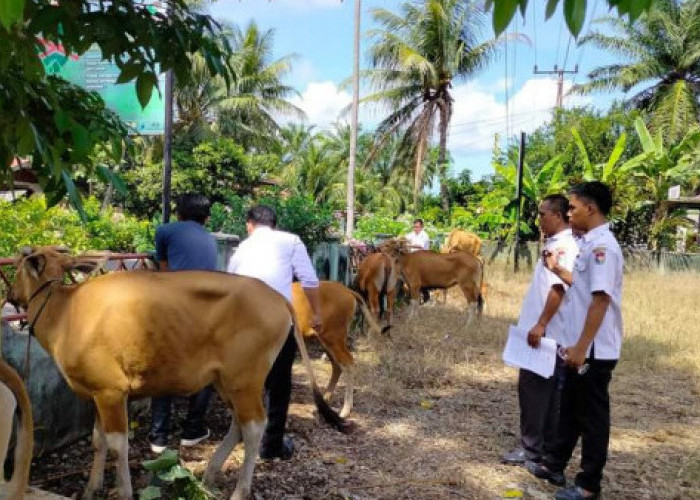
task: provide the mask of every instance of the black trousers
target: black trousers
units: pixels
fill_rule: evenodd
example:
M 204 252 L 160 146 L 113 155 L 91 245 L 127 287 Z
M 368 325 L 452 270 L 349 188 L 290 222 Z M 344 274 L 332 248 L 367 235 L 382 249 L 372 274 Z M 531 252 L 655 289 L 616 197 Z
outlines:
M 520 414 L 521 444 L 527 455 L 528 459 L 540 462 L 546 454 L 551 452 L 556 439 L 558 426 L 560 405 L 560 395 L 564 382 L 564 364 L 558 358 L 554 374 L 549 378 L 545 378 L 528 370 L 521 369 L 519 373 L 518 387 Z
M 263 447 L 276 450 L 282 446 L 288 411 L 291 397 L 292 381 L 292 369 L 297 347 L 293 332 L 292 330 L 289 335 L 270 371 L 265 382 L 265 402 L 268 420 L 262 442 Z
M 204 421 L 209 402 L 213 391 L 212 387 L 209 386 L 188 397 L 189 405 L 187 416 L 183 426 L 183 436 L 188 437 L 195 437 L 203 435 L 206 431 Z M 149 435 L 152 439 L 159 438 L 166 439 L 171 427 L 172 401 L 172 396 L 169 396 L 152 398 L 151 403 L 152 421 Z
M 581 439 L 581 470 L 575 478 L 576 485 L 589 491 L 598 493 L 601 488 L 602 473 L 607 460 L 610 430 L 610 404 L 608 388 L 617 360 L 608 360 L 588 359 L 589 369 L 584 375 L 579 375 L 575 369 L 566 368 L 564 384 L 561 396 L 560 419 L 556 441 L 551 453 L 547 455 L 544 463 L 552 471 L 563 472 L 567 465 L 580 436 Z

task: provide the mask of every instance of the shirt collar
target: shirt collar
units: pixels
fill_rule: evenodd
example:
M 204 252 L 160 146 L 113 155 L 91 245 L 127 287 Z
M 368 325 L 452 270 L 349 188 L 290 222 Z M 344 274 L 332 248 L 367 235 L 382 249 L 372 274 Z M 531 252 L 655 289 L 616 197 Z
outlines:
M 605 223 L 600 225 L 586 233 L 583 237 L 584 242 L 588 243 L 596 238 L 602 234 L 609 231 L 610 223 Z
M 567 228 L 547 238 L 546 239 L 547 242 L 554 241 L 556 241 L 563 237 L 570 236 L 572 236 L 572 232 L 571 228 Z
M 256 226 L 250 236 L 252 236 L 258 234 L 262 234 L 267 233 L 273 231 L 271 227 L 263 225 L 258 225 L 260 226 Z

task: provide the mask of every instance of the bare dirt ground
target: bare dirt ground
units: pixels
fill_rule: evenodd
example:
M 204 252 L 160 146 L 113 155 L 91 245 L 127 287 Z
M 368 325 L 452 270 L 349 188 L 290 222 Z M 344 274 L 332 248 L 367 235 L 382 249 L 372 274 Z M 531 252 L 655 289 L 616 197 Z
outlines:
M 295 384 L 288 428 L 298 450 L 290 462 L 257 463 L 253 486 L 255 499 L 444 499 L 553 498 L 554 488 L 530 476 L 524 469 L 499 464 L 499 454 L 517 443 L 516 370 L 502 365 L 501 354 L 508 325 L 515 321 L 530 276 L 525 273 L 514 277 L 501 269 L 487 269 L 488 292 L 485 313 L 480 325 L 465 326 L 464 300 L 453 291 L 444 305 L 423 306 L 410 321 L 402 312 L 389 339 L 373 339 L 357 333 L 352 341 L 356 355 L 354 432 L 345 436 L 316 421 L 305 374 L 300 366 L 295 366 Z M 626 332 L 622 358 L 614 374 L 611 388 L 613 431 L 602 496 L 606 499 L 700 499 L 700 275 L 667 275 L 635 274 L 626 276 L 624 306 Z M 92 457 L 87 439 L 34 461 L 32 484 L 54 492 L 77 497 L 85 485 Z M 185 465 L 199 475 L 228 427 L 227 410 L 217 401 L 207 419 L 214 436 L 208 443 L 181 452 Z M 148 416 L 139 416 L 131 445 L 131 469 L 135 489 L 144 487 L 148 480 L 140 461 L 152 457 L 146 443 Z M 239 446 L 219 477 L 217 498 L 228 498 L 234 487 L 243 452 Z M 328 363 L 318 358 L 314 366 L 323 383 L 330 373 Z M 579 455 L 574 456 L 567 477 L 574 477 Z M 343 379 L 333 404 L 340 407 Z M 115 480 L 110 472 L 105 483 L 111 487 Z

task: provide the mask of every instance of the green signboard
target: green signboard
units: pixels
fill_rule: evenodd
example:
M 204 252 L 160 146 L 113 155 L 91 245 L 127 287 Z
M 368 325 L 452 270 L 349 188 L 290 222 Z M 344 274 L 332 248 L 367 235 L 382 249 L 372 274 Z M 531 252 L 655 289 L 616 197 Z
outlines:
M 165 75 L 160 76 L 159 85 L 160 93 L 154 90 L 150 101 L 144 109 L 138 101 L 134 80 L 124 84 L 115 84 L 120 71 L 116 65 L 102 60 L 100 48 L 95 45 L 79 57 L 74 54 L 66 55 L 62 45 L 44 41 L 45 52 L 40 54 L 47 73 L 57 75 L 88 90 L 97 92 L 104 100 L 107 106 L 119 115 L 121 119 L 131 127 L 135 133 L 146 135 L 164 134 L 164 116 L 165 110 L 163 98 L 165 83 Z M 140 0 L 148 10 L 156 9 L 159 2 L 151 0 Z

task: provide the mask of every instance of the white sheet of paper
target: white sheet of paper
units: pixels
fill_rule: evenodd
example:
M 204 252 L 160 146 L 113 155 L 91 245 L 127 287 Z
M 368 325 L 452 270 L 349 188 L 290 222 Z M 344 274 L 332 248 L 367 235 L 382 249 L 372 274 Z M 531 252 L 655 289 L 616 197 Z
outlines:
M 533 348 L 528 345 L 527 340 L 527 331 L 512 325 L 509 329 L 509 334 L 503 354 L 503 360 L 508 365 L 526 369 L 535 373 L 543 377 L 548 378 L 553 375 L 556 361 L 556 342 L 552 339 L 542 337 L 539 348 Z

